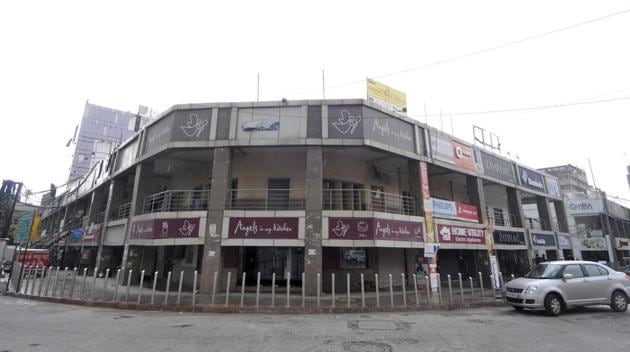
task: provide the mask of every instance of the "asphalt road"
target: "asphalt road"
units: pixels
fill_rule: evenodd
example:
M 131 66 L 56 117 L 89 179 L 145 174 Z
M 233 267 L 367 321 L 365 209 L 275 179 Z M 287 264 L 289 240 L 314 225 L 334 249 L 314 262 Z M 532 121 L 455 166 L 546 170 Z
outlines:
M 630 351 L 630 313 L 614 313 L 607 307 L 583 308 L 555 318 L 532 312 L 517 312 L 508 307 L 432 312 L 322 315 L 190 314 L 154 312 L 142 312 L 72 306 L 26 300 L 3 296 L 0 299 L 0 352 L 73 351 L 264 351 L 342 351 L 349 352 L 372 351 L 576 351 Z

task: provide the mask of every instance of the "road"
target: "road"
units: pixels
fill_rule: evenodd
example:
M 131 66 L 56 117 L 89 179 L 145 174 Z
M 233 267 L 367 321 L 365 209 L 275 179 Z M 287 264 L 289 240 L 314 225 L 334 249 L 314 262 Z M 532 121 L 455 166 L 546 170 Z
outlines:
M 431 312 L 318 315 L 204 314 L 127 311 L 54 304 L 0 296 L 0 352 L 75 351 L 99 352 L 104 351 L 298 351 L 342 351 L 346 352 L 375 351 L 572 351 L 630 351 L 630 313 L 612 313 L 608 307 L 583 308 L 555 318 L 532 312 L 517 312 L 507 307 Z

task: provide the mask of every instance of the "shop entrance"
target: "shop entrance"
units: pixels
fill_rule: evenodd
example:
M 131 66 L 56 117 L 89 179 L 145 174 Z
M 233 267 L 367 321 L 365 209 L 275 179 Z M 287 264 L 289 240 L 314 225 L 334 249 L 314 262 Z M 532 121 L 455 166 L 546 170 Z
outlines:
M 298 285 L 301 281 L 301 275 L 304 269 L 304 248 L 296 247 L 243 247 L 241 258 L 242 271 L 246 273 L 246 285 L 256 285 L 257 273 L 261 272 L 261 285 L 270 285 L 274 272 L 276 275 L 276 284 L 286 283 L 287 272 L 291 274 L 291 281 Z
M 500 271 L 503 273 L 504 277 L 514 275 L 518 277 L 524 276 L 529 270 L 530 267 L 527 250 L 496 250 L 497 258 L 499 263 Z

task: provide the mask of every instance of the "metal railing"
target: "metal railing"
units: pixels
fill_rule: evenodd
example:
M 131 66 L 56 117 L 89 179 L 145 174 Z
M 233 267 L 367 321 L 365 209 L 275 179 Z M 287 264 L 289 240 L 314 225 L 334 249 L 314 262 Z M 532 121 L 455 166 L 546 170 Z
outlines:
M 522 222 L 520 216 L 516 214 L 511 213 L 507 214 L 503 214 L 500 216 L 495 216 L 495 214 L 487 211 L 488 221 L 495 226 L 502 226 L 509 227 L 522 228 Z
M 525 218 L 527 226 L 529 229 L 533 230 L 552 231 L 552 230 L 545 219 L 535 218 Z
M 142 212 L 145 213 L 184 211 L 207 210 L 210 190 L 168 190 L 145 197 L 144 199 Z
M 13 283 L 14 292 L 24 298 L 40 297 L 61 302 L 99 302 L 113 304 L 145 304 L 154 309 L 169 305 L 192 311 L 214 307 L 233 307 L 239 309 L 245 307 L 267 310 L 278 307 L 283 311 L 288 308 L 342 309 L 436 307 L 463 307 L 481 303 L 495 303 L 505 298 L 504 277 L 500 272 L 495 276 L 480 272 L 468 275 L 460 273 L 440 274 L 430 277 L 420 273 L 390 273 L 386 274 L 354 272 L 318 273 L 309 281 L 303 271 L 294 276 L 289 273 L 272 273 L 271 282 L 261 282 L 261 272 L 228 273 L 220 279 L 217 272 L 204 274 L 212 283 L 210 292 L 199 293 L 199 272 L 169 271 L 164 273 L 130 269 L 126 271 L 95 268 L 25 266 Z M 512 275 L 505 280 L 515 279 Z
M 323 189 L 323 210 L 360 210 L 375 211 L 411 215 L 417 215 L 414 197 L 365 189 Z
M 93 220 L 94 224 L 101 224 L 104 222 L 105 210 L 94 215 Z
M 237 210 L 298 210 L 305 209 L 304 190 L 296 189 L 229 189 L 226 204 L 226 209 Z
M 114 209 L 110 215 L 110 217 L 109 221 L 114 221 L 127 218 L 129 217 L 131 203 L 130 202 L 119 206 L 118 208 Z

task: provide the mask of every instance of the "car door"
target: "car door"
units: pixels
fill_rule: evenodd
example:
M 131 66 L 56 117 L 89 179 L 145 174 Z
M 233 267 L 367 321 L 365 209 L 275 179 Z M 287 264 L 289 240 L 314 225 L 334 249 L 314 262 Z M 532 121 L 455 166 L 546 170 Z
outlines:
M 588 291 L 587 284 L 583 270 L 579 264 L 569 264 L 564 268 L 563 275 L 568 274 L 574 275 L 572 279 L 561 279 L 559 285 L 565 297 L 566 303 L 569 305 L 578 305 L 583 304 L 588 296 Z
M 594 264 L 582 264 L 583 268 L 587 275 L 586 279 L 587 283 L 588 290 L 588 295 L 586 298 L 587 301 L 591 301 L 594 303 L 605 303 L 607 299 L 608 293 L 608 289 L 611 283 L 609 279 L 608 275 L 602 275 L 602 272 L 598 269 L 598 265 Z

